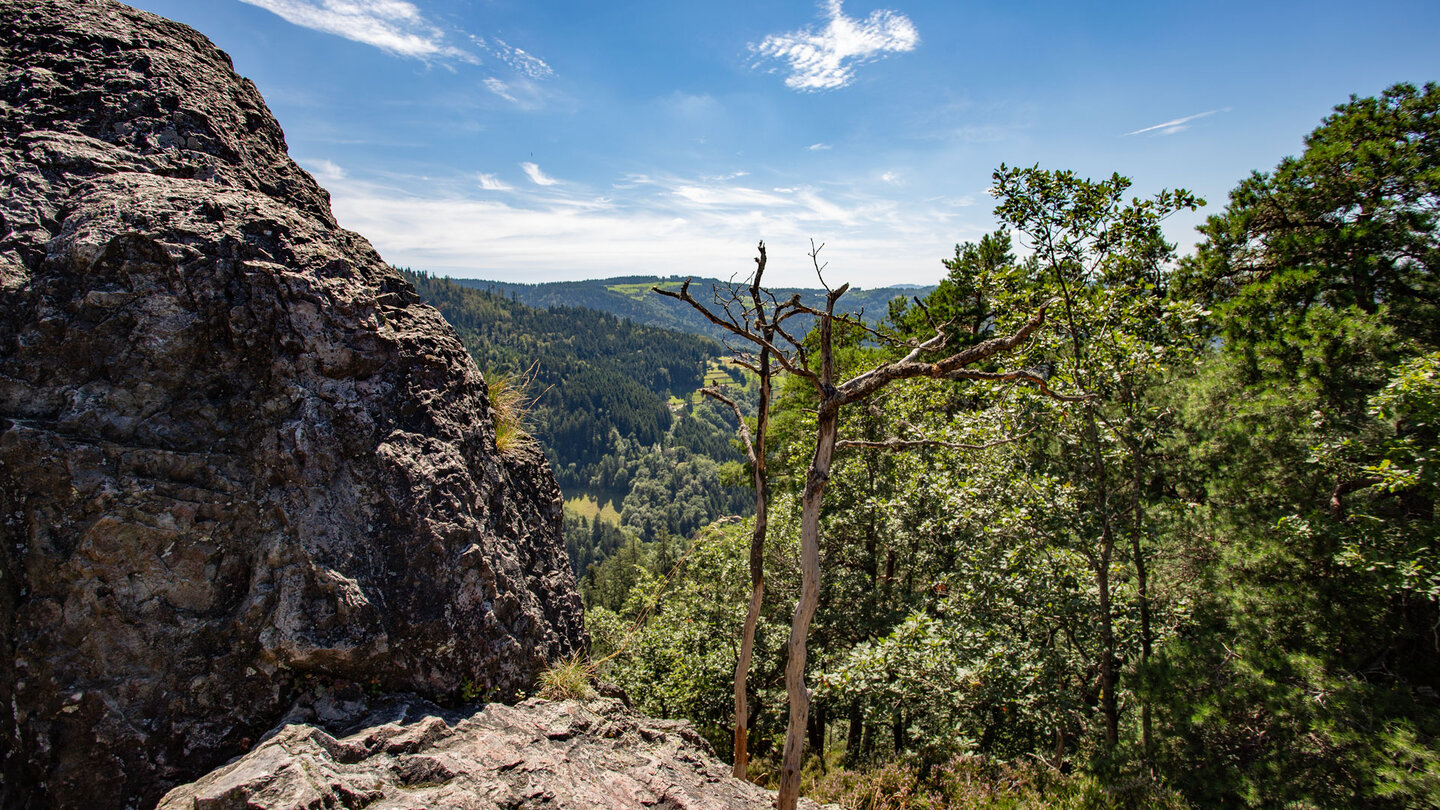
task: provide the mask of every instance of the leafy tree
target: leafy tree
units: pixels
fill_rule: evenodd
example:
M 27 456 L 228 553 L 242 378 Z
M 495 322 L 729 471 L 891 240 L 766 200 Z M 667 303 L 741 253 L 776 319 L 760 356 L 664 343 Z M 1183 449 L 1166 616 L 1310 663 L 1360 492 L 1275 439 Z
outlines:
M 1196 797 L 1237 796 L 1256 804 L 1406 804 L 1425 781 L 1397 774 L 1434 773 L 1440 766 L 1440 715 L 1433 704 L 1440 658 L 1433 636 L 1440 614 L 1433 586 L 1436 490 L 1424 478 L 1436 436 L 1429 406 L 1440 327 L 1437 306 L 1437 183 L 1440 172 L 1440 87 L 1396 85 L 1377 98 L 1350 99 L 1306 139 L 1306 152 L 1239 184 L 1226 210 L 1201 228 L 1206 240 L 1184 274 L 1184 284 L 1212 309 L 1217 351 L 1172 402 L 1186 431 L 1174 448 L 1190 462 L 1182 494 L 1195 505 L 1192 540 L 1215 592 L 1197 595 L 1196 628 L 1166 655 L 1172 763 L 1191 761 L 1201 751 L 1228 751 L 1255 764 L 1248 770 L 1230 770 L 1211 756 L 1203 768 L 1184 771 Z
M 1075 476 L 1083 492 L 1073 523 L 1077 549 L 1087 558 L 1094 574 L 1098 598 L 1100 696 L 1107 748 L 1119 744 L 1118 656 L 1112 586 L 1117 545 L 1129 538 L 1139 585 L 1142 659 L 1148 660 L 1152 646 L 1143 537 L 1147 531 L 1142 503 L 1148 442 L 1155 422 L 1142 399 L 1143 389 L 1161 369 L 1166 350 L 1183 341 L 1185 328 L 1199 314 L 1189 302 L 1165 300 L 1165 272 L 1173 250 L 1160 233 L 1161 222 L 1175 211 L 1204 204 L 1186 191 L 1163 191 L 1151 199 L 1124 201 L 1130 182 L 1117 174 L 1101 182 L 1082 179 L 1070 172 L 1002 167 L 994 173 L 997 217 L 1020 233 L 1033 249 L 1031 295 L 1059 296 L 1061 317 L 1050 344 L 1036 348 L 1054 373 L 1087 395 L 1078 406 L 1076 430 L 1053 430 L 1060 465 Z M 1149 743 L 1149 716 L 1145 714 L 1144 735 Z

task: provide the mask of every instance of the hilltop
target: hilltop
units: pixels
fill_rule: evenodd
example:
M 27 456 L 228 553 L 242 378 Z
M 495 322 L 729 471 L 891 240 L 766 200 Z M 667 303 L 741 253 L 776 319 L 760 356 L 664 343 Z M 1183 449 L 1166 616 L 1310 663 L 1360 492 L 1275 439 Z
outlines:
M 476 279 L 451 279 L 455 284 L 495 292 L 536 308 L 582 307 L 604 311 L 638 323 L 722 339 L 723 333 L 685 304 L 653 293 L 653 287 L 678 290 L 687 276 L 629 276 L 604 279 L 527 284 Z M 924 297 L 934 290 L 934 286 L 901 285 L 869 289 L 851 289 L 841 301 L 845 312 L 861 316 L 872 322 L 882 319 L 888 314 L 889 302 L 896 298 Z M 826 290 L 817 288 L 770 288 L 782 300 L 798 293 L 805 304 L 822 307 Z M 734 282 L 690 276 L 692 290 L 728 289 Z M 797 317 L 796 328 L 803 332 L 810 326 Z

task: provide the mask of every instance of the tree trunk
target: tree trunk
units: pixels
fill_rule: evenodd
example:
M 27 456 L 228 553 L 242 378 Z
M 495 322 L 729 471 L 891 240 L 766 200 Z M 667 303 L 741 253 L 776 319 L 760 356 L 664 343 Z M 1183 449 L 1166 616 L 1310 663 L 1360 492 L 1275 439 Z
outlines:
M 733 776 L 746 779 L 748 761 L 747 694 L 748 673 L 753 655 L 754 640 L 764 594 L 763 555 L 768 522 L 768 481 L 765 462 L 765 440 L 768 419 L 769 381 L 768 374 L 762 374 L 761 394 L 757 422 L 757 436 L 752 457 L 752 467 L 756 492 L 756 512 L 749 561 L 752 589 L 743 632 L 741 649 L 734 680 L 735 727 L 733 746 Z
M 1137 595 L 1140 623 L 1141 659 L 1140 664 L 1142 672 L 1148 667 L 1152 651 L 1152 636 L 1150 607 L 1148 599 L 1148 572 L 1141 540 L 1144 524 L 1141 494 L 1144 477 L 1143 456 L 1139 446 L 1132 441 L 1131 445 L 1133 477 L 1131 543 L 1137 578 Z M 1141 719 L 1142 751 L 1145 758 L 1149 759 L 1152 747 L 1152 723 L 1149 700 L 1141 698 Z
M 1113 542 L 1108 525 L 1103 528 L 1102 551 L 1096 573 L 1099 598 L 1101 649 L 1100 654 L 1101 706 L 1105 724 L 1105 739 L 1107 752 L 1113 752 L 1118 744 L 1118 706 L 1115 690 L 1116 683 L 1115 670 L 1115 644 L 1108 568 L 1111 555 L 1107 553 Z
M 1105 724 L 1106 751 L 1111 754 L 1118 745 L 1118 703 L 1115 691 L 1116 687 L 1115 644 L 1109 576 L 1115 541 L 1111 511 L 1107 472 L 1100 443 L 1093 406 L 1087 404 L 1085 409 L 1087 417 L 1087 438 L 1091 446 L 1097 494 L 1097 506 L 1101 519 L 1101 545 L 1096 562 L 1096 580 L 1099 601 L 1101 649 L 1100 654 L 1101 706 Z
M 821 758 L 821 773 L 825 771 L 824 762 L 826 729 L 828 722 L 828 714 L 826 704 L 821 702 L 810 714 L 808 731 L 810 752 Z
M 823 492 L 827 482 L 837 436 L 839 403 L 833 399 L 820 403 L 817 421 L 817 442 L 802 498 L 801 567 L 802 582 L 800 598 L 796 606 L 787 648 L 786 684 L 790 710 L 776 806 L 779 810 L 795 810 L 799 794 L 799 782 L 808 719 L 809 695 L 804 680 L 808 631 L 818 603 L 819 589 L 819 526 Z
M 848 723 L 845 754 L 845 763 L 847 767 L 854 769 L 860 760 L 863 728 L 863 717 L 860 702 L 857 697 L 849 705 L 847 719 Z
M 736 668 L 734 682 L 735 725 L 733 744 L 734 763 L 732 773 L 736 778 L 745 779 L 747 775 L 748 761 L 748 725 L 747 680 L 753 654 L 754 639 L 764 592 L 763 575 L 754 578 L 745 622 L 739 659 Z M 757 514 L 757 524 L 762 517 Z

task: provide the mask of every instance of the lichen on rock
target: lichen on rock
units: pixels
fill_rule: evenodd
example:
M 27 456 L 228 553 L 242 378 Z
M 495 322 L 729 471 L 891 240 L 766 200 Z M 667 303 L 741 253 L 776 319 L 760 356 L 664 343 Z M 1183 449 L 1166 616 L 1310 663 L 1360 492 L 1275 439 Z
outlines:
M 484 382 L 455 334 L 362 237 L 337 227 L 325 192 L 288 157 L 283 134 L 255 89 L 207 39 L 188 28 L 107 0 L 0 0 L 0 454 L 0 706 L 1 806 L 107 808 L 151 805 L 168 789 L 246 751 L 316 685 L 347 683 L 445 701 L 464 694 L 506 698 L 529 686 L 544 663 L 583 649 L 582 610 L 559 536 L 560 497 L 544 458 L 532 451 L 498 455 Z

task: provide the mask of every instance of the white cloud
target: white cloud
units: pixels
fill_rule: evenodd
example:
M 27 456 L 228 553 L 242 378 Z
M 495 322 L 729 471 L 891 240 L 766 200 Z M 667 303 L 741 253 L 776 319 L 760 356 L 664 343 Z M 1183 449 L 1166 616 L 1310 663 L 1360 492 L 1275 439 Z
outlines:
M 901 282 L 933 283 L 945 273 L 939 260 L 952 253 L 955 242 L 979 237 L 990 225 L 970 226 L 950 200 L 900 201 L 844 184 L 774 188 L 733 178 L 633 175 L 604 189 L 604 196 L 578 182 L 515 187 L 500 196 L 483 192 L 488 174 L 458 176 L 454 179 L 389 176 L 384 184 L 352 174 L 328 184 L 340 222 L 370 238 L 388 261 L 433 272 L 501 280 L 529 280 L 681 273 L 725 278 L 751 270 L 755 241 L 764 238 L 771 251 L 770 277 L 775 284 L 815 286 L 815 275 L 806 255 L 812 238 L 829 243 L 826 257 L 832 268 L 826 278 L 869 287 Z
M 316 180 L 323 184 L 345 179 L 348 175 L 343 168 L 331 160 L 318 158 L 296 158 L 297 162 L 310 171 Z
M 296 25 L 329 33 L 376 47 L 396 55 L 427 60 L 453 59 L 473 63 L 477 61 L 474 56 L 447 44 L 445 33 L 426 19 L 415 5 L 404 0 L 240 0 L 246 3 L 265 9 Z
M 822 29 L 809 28 L 787 33 L 767 36 L 759 45 L 752 44 L 750 49 L 761 57 L 774 58 L 787 63 L 790 75 L 784 80 L 787 86 L 800 91 L 816 91 L 841 88 L 853 83 L 855 66 L 882 58 L 887 54 L 912 51 L 919 43 L 918 31 L 907 16 L 891 10 L 876 10 L 863 21 L 843 15 L 842 0 L 824 0 L 826 23 Z
M 813 144 L 806 148 L 810 151 L 822 151 L 832 149 L 831 145 L 822 142 Z
M 1207 111 L 1125 133 L 1128 136 L 1141 134 L 1149 132 L 1154 132 L 1159 135 L 1172 135 L 1187 129 L 1190 122 L 1222 112 L 1229 112 L 1231 108 L 1227 107 Z
M 561 181 L 547 175 L 533 162 L 524 162 L 519 165 L 530 180 L 537 185 L 545 187 L 559 185 Z
M 887 184 L 896 185 L 900 184 L 901 181 L 899 175 L 893 171 L 887 171 L 881 175 L 881 180 Z
M 495 174 L 479 173 L 476 178 L 481 188 L 488 191 L 508 191 L 513 190 L 513 186 L 501 180 Z

